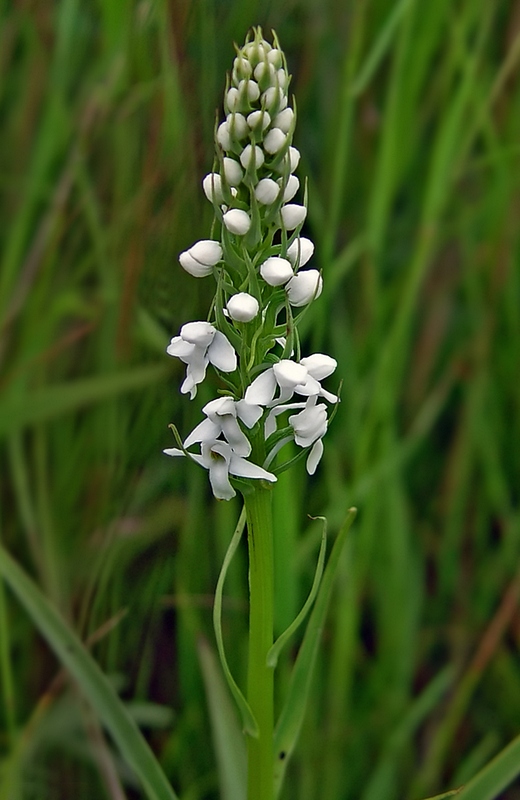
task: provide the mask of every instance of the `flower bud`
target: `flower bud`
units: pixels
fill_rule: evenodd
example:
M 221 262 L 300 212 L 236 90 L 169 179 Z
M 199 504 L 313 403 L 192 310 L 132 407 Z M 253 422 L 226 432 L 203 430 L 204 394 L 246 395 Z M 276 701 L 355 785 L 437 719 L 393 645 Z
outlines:
M 281 68 L 276 72 L 276 77 L 278 84 L 282 90 L 286 89 L 288 82 L 288 78 L 287 74 L 283 68 Z
M 240 161 L 245 170 L 250 167 L 258 169 L 263 165 L 265 159 L 263 152 L 259 146 L 247 144 L 240 155 Z
M 288 179 L 285 188 L 283 195 L 283 202 L 286 203 L 290 201 L 298 191 L 300 184 L 299 180 L 296 176 L 291 174 Z M 280 184 L 283 184 L 283 179 L 280 179 Z
M 300 159 L 300 153 L 296 147 L 290 146 L 288 150 L 289 157 L 290 161 L 290 172 L 293 173 L 297 169 Z
M 249 231 L 251 224 L 251 220 L 246 211 L 239 209 L 229 209 L 223 216 L 223 221 L 226 228 L 232 233 L 238 235 L 244 235 Z
M 247 119 L 247 123 L 251 129 L 259 128 L 263 131 L 270 125 L 271 120 L 270 116 L 268 112 L 263 110 L 255 110 L 248 115 Z
M 225 102 L 225 110 L 229 112 L 238 111 L 240 104 L 240 94 L 238 89 L 232 86 L 228 91 L 226 95 Z
M 223 121 L 219 126 L 217 130 L 216 137 L 218 142 L 223 149 L 227 151 L 231 149 L 231 140 L 228 123 L 227 121 Z
M 252 67 L 249 61 L 240 54 L 240 55 L 235 58 L 233 68 L 233 78 L 238 82 L 241 80 L 247 80 L 252 74 Z
M 273 83 L 275 79 L 276 71 L 273 65 L 264 61 L 260 61 L 254 69 L 253 74 L 257 82 L 265 87 Z
M 280 129 L 285 133 L 288 133 L 290 129 L 293 124 L 294 118 L 294 112 L 292 108 L 289 107 L 278 113 L 273 122 L 274 126 Z
M 270 86 L 262 95 L 262 103 L 274 117 L 284 106 L 284 98 L 287 106 L 287 101 L 282 90 L 276 86 Z
M 276 48 L 272 48 L 267 55 L 267 59 L 269 63 L 271 63 L 277 70 L 281 67 L 283 62 L 282 55 L 281 51 Z
M 287 284 L 286 289 L 290 304 L 296 307 L 300 307 L 306 305 L 321 294 L 323 283 L 320 273 L 314 269 L 299 271 Z
M 287 250 L 286 256 L 289 260 L 295 269 L 298 269 L 307 263 L 314 253 L 314 245 L 312 241 L 305 237 L 299 237 L 293 242 Z
M 224 198 L 222 188 L 221 176 L 217 173 L 208 173 L 203 180 L 203 189 L 206 196 L 210 202 L 220 205 L 224 202 Z
M 272 128 L 266 136 L 263 143 L 264 148 L 269 154 L 274 154 L 280 151 L 286 143 L 286 135 L 278 128 Z
M 228 183 L 231 187 L 235 187 L 239 185 L 243 177 L 243 172 L 239 163 L 235 159 L 228 157 L 224 157 L 223 162 L 223 168 L 225 177 Z
M 247 134 L 249 129 L 245 117 L 239 113 L 233 113 L 227 116 L 228 129 L 231 137 L 233 137 L 239 140 L 243 139 Z
M 259 308 L 259 304 L 255 297 L 245 292 L 241 292 L 232 296 L 229 300 L 226 307 L 231 318 L 236 321 L 243 322 L 249 322 L 258 314 Z
M 203 265 L 195 259 L 186 251 L 183 251 L 179 256 L 179 261 L 184 270 L 194 277 L 205 277 L 213 273 L 213 266 Z
M 193 245 L 189 250 L 184 252 L 179 255 L 179 261 L 182 267 L 190 274 L 195 277 L 204 277 L 213 273 L 213 266 L 219 262 L 222 258 L 222 250 L 221 246 L 218 242 L 211 240 L 201 240 Z
M 293 269 L 289 261 L 281 257 L 273 256 L 267 259 L 260 267 L 260 274 L 266 283 L 272 286 L 280 286 L 285 284 L 294 277 Z
M 281 212 L 281 216 L 284 227 L 288 230 L 293 230 L 301 224 L 302 224 L 305 219 L 307 214 L 307 210 L 304 206 L 297 204 L 291 204 L 291 203 L 282 207 Z
M 223 253 L 222 248 L 219 242 L 212 240 L 200 240 L 193 245 L 188 251 L 189 255 L 203 265 L 212 266 L 216 265 L 222 258 Z
M 257 83 L 254 80 L 249 79 L 245 80 L 242 80 L 239 82 L 238 89 L 242 96 L 245 96 L 250 103 L 255 102 L 260 96 L 260 89 Z
M 264 178 L 259 181 L 254 190 L 257 201 L 264 205 L 269 205 L 273 203 L 279 195 L 280 187 L 272 178 Z

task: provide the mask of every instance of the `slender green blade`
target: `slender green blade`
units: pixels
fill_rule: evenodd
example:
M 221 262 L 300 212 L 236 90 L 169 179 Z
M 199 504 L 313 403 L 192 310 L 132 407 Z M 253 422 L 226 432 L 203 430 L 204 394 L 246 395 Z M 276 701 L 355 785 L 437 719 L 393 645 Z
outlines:
M 177 796 L 169 784 L 158 762 L 134 721 L 108 680 L 75 633 L 71 630 L 57 611 L 4 548 L 0 544 L 0 573 L 16 595 L 39 630 L 64 666 L 74 678 L 119 747 L 122 754 L 141 782 L 149 800 L 176 800 Z
M 244 739 L 238 724 L 235 709 L 232 704 L 221 675 L 220 667 L 212 650 L 206 640 L 201 638 L 198 644 L 199 657 L 208 701 L 214 747 L 219 773 L 219 783 L 221 795 L 221 800 L 245 800 L 247 780 L 246 775 L 246 752 Z
M 462 790 L 457 796 L 462 800 L 493 800 L 498 797 L 499 793 L 509 785 L 520 773 L 520 734 L 476 775 Z
M 294 667 L 286 700 L 276 727 L 274 739 L 275 767 L 275 795 L 280 791 L 289 758 L 295 746 L 303 721 L 319 644 L 340 557 L 347 535 L 358 509 L 351 508 L 339 532 L 329 557 L 317 599 L 309 621 L 299 653 Z

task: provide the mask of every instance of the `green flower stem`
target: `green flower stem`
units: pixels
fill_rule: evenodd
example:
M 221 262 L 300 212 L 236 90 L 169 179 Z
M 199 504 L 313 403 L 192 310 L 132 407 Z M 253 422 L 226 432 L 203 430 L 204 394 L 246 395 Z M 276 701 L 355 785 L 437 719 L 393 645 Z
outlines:
M 273 763 L 273 669 L 267 666 L 267 655 L 273 643 L 273 538 L 271 490 L 262 486 L 259 481 L 252 493 L 246 495 L 245 501 L 248 536 L 249 560 L 250 616 L 248 678 L 248 702 L 258 725 L 259 738 L 248 736 L 248 800 L 273 800 L 274 794 Z

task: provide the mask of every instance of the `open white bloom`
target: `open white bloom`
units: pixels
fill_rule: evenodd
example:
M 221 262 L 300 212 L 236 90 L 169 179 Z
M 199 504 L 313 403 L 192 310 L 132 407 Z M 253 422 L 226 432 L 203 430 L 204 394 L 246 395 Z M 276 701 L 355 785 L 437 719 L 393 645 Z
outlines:
M 249 322 L 258 314 L 259 308 L 259 304 L 255 297 L 245 292 L 241 292 L 232 296 L 227 303 L 226 307 L 230 317 L 235 321 L 244 322 Z
M 180 389 L 181 393 L 190 393 L 190 399 L 195 398 L 197 391 L 197 385 L 204 380 L 209 362 L 222 372 L 233 372 L 237 366 L 237 359 L 235 351 L 225 335 L 208 322 L 198 321 L 185 324 L 181 329 L 179 336 L 173 337 L 166 351 L 169 355 L 180 358 L 187 366 L 186 377 Z
M 245 210 L 237 209 L 229 209 L 223 216 L 223 221 L 226 228 L 232 233 L 239 235 L 244 235 L 249 231 L 251 224 L 251 219 Z
M 223 435 L 234 451 L 238 455 L 247 457 L 251 452 L 251 444 L 238 424 L 237 419 L 240 415 L 240 407 L 237 409 L 237 403 L 230 397 L 221 397 L 207 403 L 202 410 L 207 418 L 196 427 L 184 442 L 184 447 L 188 449 L 193 443 L 215 440 Z M 258 408 L 261 417 L 262 409 Z
M 332 373 L 336 367 L 337 363 L 334 359 L 323 354 L 316 354 L 296 363 L 289 359 L 283 359 L 260 374 L 248 387 L 245 394 L 245 399 L 248 403 L 263 406 L 272 407 L 290 400 L 294 393 L 306 396 L 322 396 L 331 402 L 337 402 L 337 396 L 322 388 L 320 381 Z M 275 398 L 278 387 L 280 391 L 279 395 Z
M 322 438 L 326 433 L 328 424 L 327 409 L 323 403 L 316 404 L 316 396 L 309 398 L 305 408 L 297 414 L 289 417 L 289 423 L 293 429 L 296 444 L 302 447 L 308 447 L 312 445 L 306 464 L 307 472 L 312 475 L 315 471 L 323 453 L 323 445 Z
M 223 252 L 220 243 L 213 240 L 201 240 L 179 255 L 179 261 L 181 265 L 187 272 L 195 277 L 205 277 L 213 272 L 213 268 L 222 258 Z
M 296 307 L 300 307 L 306 305 L 321 294 L 323 286 L 323 280 L 318 270 L 312 269 L 299 271 L 287 284 L 286 289 L 290 304 Z
M 291 263 L 286 259 L 276 256 L 270 256 L 260 267 L 260 275 L 270 286 L 280 286 L 286 284 L 294 275 Z
M 212 439 L 206 439 L 201 442 L 201 454 L 187 453 L 194 461 L 209 470 L 209 478 L 214 496 L 218 499 L 229 500 L 237 495 L 230 483 L 229 476 L 267 480 L 271 482 L 276 482 L 276 476 L 259 466 L 250 462 L 235 452 L 230 444 L 224 441 Z M 185 456 L 184 452 L 177 448 L 168 448 L 163 451 L 166 455 L 175 456 Z

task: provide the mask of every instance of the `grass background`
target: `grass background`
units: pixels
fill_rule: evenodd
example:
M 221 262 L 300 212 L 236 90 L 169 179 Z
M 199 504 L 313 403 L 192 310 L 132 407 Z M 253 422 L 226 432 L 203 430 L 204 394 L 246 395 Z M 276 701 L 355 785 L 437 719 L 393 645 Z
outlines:
M 206 317 L 212 281 L 194 281 L 178 267 L 177 253 L 209 233 L 212 211 L 201 190 L 201 178 L 211 169 L 213 124 L 234 50 L 252 24 L 276 29 L 288 59 L 299 112 L 295 143 L 303 153 L 299 174 L 309 178 L 309 216 L 305 231 L 316 243 L 315 265 L 324 270 L 325 291 L 305 320 L 305 352 L 331 352 L 344 382 L 341 406 L 327 437 L 324 461 L 312 481 L 301 468 L 282 475 L 276 490 L 277 625 L 280 631 L 295 615 L 309 588 L 320 535 L 306 515 L 325 513 L 334 529 L 350 504 L 360 509 L 337 580 L 304 730 L 283 798 L 303 800 L 415 800 L 462 784 L 519 732 L 520 551 L 520 287 L 518 214 L 520 203 L 520 4 L 514 0 L 341 0 L 295 0 L 284 2 L 18 0 L 0 3 L 1 231 L 0 300 L 0 537 L 90 646 L 144 730 L 182 800 L 218 797 L 218 776 L 199 654 L 202 635 L 212 644 L 211 595 L 240 507 L 212 500 L 205 472 L 161 455 L 172 443 L 168 421 L 189 433 L 215 389 L 208 380 L 192 404 L 178 394 L 183 367 L 164 355 L 165 344 L 185 321 Z M 69 682 L 15 599 L 0 585 L 0 796 L 3 800 L 140 799 L 139 788 L 75 686 Z M 246 554 L 241 552 L 226 584 L 225 629 L 233 671 L 243 682 L 247 624 Z M 280 664 L 280 694 L 285 688 L 293 652 Z M 502 793 L 503 800 L 520 799 L 519 783 Z

